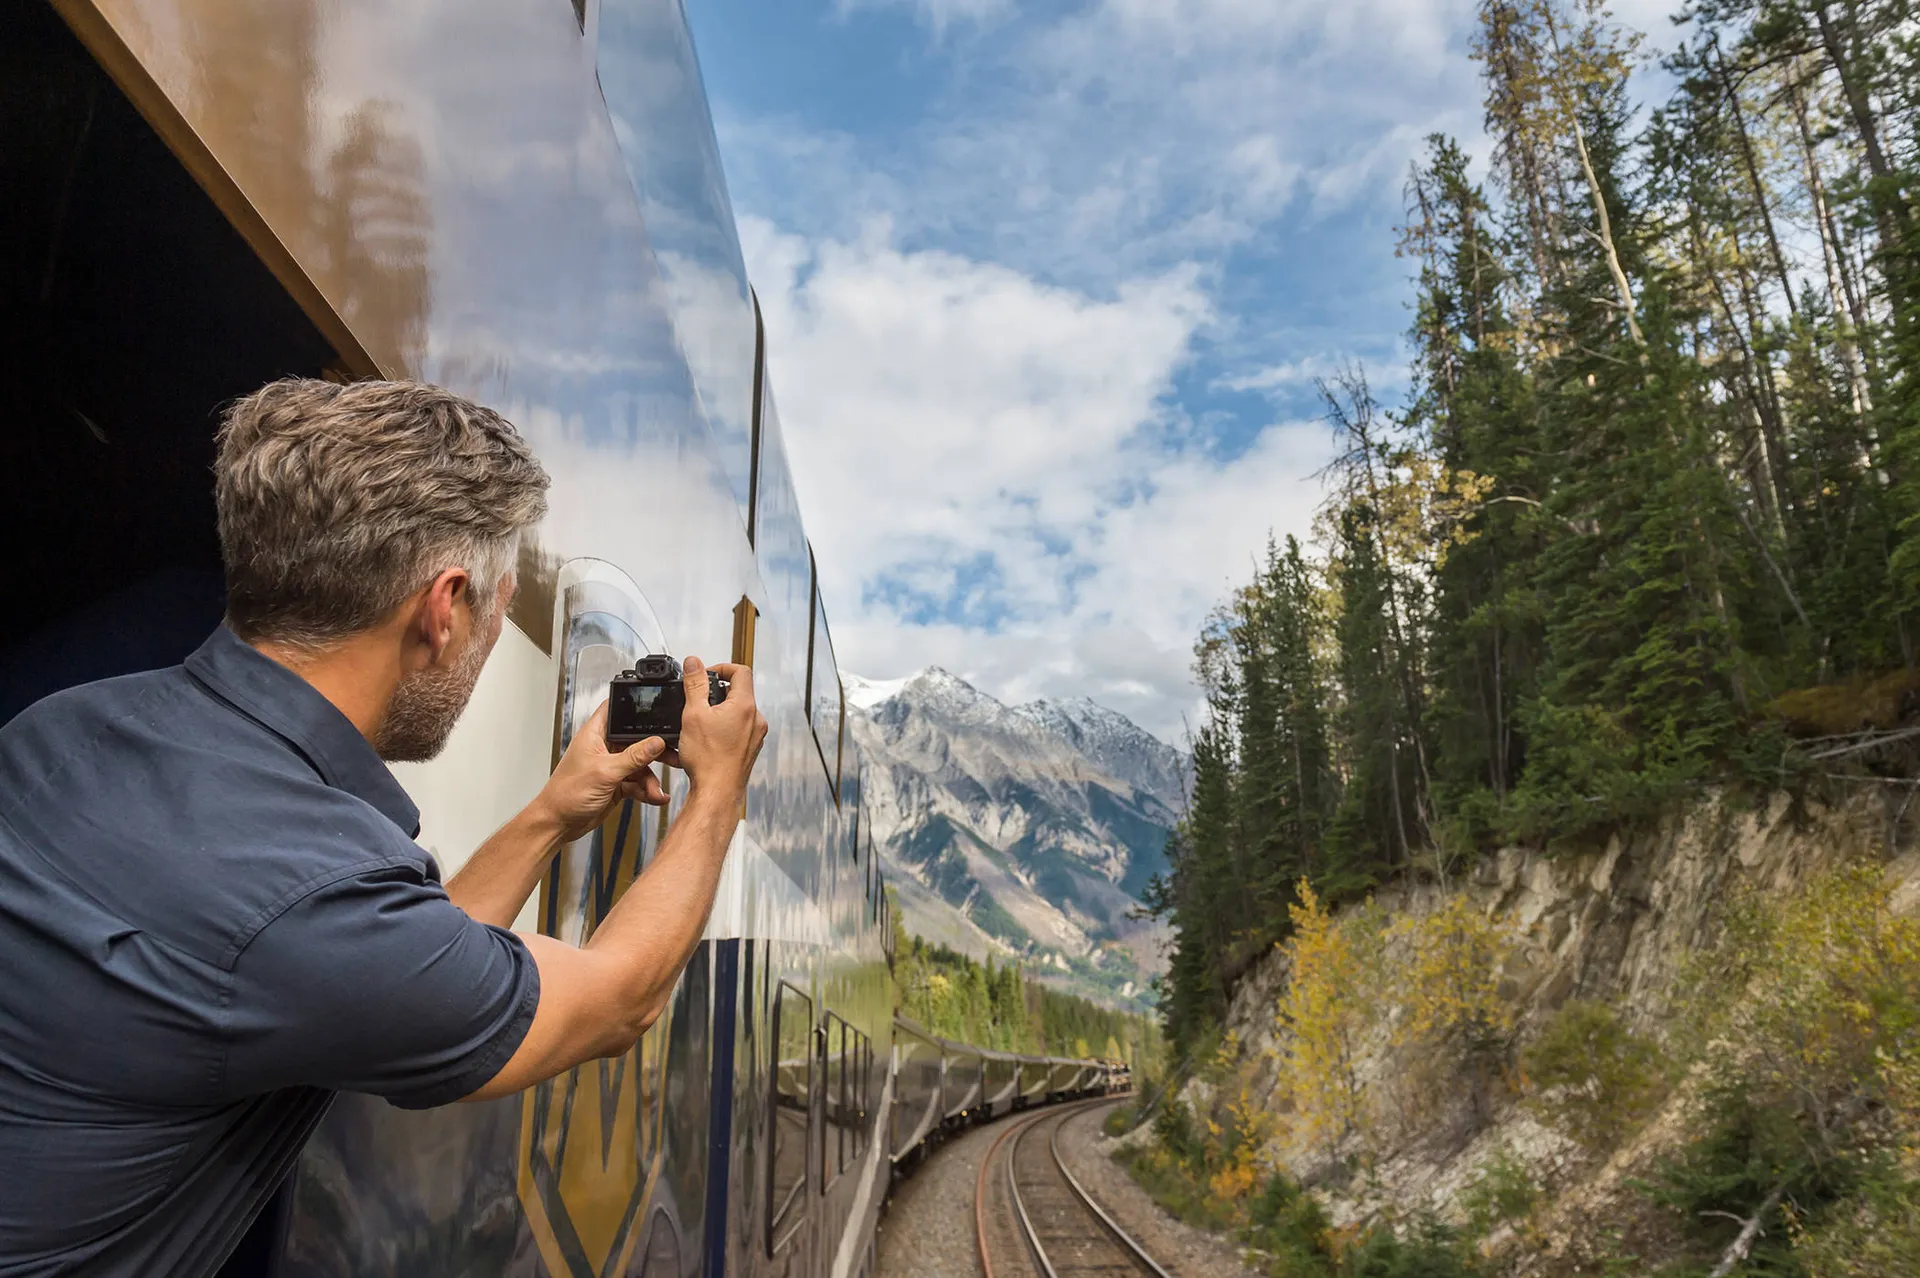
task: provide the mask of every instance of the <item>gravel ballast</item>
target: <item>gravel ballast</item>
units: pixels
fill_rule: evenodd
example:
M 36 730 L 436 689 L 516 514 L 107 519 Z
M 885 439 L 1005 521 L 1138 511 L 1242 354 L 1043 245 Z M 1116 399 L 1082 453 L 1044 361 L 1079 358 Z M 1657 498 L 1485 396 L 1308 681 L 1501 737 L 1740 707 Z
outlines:
M 1062 1128 L 1059 1142 L 1062 1159 L 1084 1190 L 1168 1272 L 1178 1278 L 1261 1278 L 1257 1271 L 1242 1263 L 1239 1247 L 1229 1239 L 1184 1223 L 1167 1212 L 1110 1156 L 1105 1147 L 1113 1144 L 1102 1135 L 1101 1125 L 1112 1110 L 1104 1105 L 1070 1118 Z

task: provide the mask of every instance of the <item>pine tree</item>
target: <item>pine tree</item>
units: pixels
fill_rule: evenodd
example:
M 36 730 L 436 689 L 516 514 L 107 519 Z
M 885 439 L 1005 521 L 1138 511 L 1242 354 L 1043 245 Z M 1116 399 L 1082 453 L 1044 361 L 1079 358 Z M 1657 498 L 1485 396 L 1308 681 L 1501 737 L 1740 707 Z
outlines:
M 1546 489 L 1538 454 L 1538 430 L 1531 382 L 1520 362 L 1523 337 L 1509 317 L 1508 298 L 1515 286 L 1486 196 L 1468 177 L 1466 156 L 1452 139 L 1430 137 L 1427 162 L 1410 180 L 1410 224 L 1402 248 L 1421 260 L 1415 327 L 1415 388 L 1408 419 L 1437 458 L 1444 499 L 1435 528 L 1431 730 L 1434 742 L 1436 807 L 1450 828 L 1442 851 L 1460 853 L 1482 846 L 1499 830 L 1500 811 L 1526 763 L 1518 709 L 1534 687 L 1543 640 L 1533 583 L 1544 535 L 1542 507 Z
M 1607 822 L 1650 815 L 1730 749 L 1741 701 L 1728 590 L 1740 567 L 1732 550 L 1725 485 L 1703 429 L 1699 368 L 1682 347 L 1668 292 L 1644 250 L 1649 233 L 1620 178 L 1626 108 L 1624 69 L 1596 54 L 1567 69 L 1582 148 L 1581 173 L 1594 183 L 1596 211 L 1590 221 L 1568 210 L 1568 221 L 1588 234 L 1570 237 L 1552 310 L 1563 319 L 1550 336 L 1557 355 L 1543 362 L 1540 394 L 1551 403 L 1545 445 L 1560 471 L 1546 509 L 1558 525 L 1542 554 L 1538 584 L 1546 600 L 1546 657 L 1539 688 L 1528 705 L 1529 759 L 1519 799 L 1521 829 L 1534 835 L 1577 832 Z M 1580 47 L 1601 48 L 1605 37 L 1586 31 Z

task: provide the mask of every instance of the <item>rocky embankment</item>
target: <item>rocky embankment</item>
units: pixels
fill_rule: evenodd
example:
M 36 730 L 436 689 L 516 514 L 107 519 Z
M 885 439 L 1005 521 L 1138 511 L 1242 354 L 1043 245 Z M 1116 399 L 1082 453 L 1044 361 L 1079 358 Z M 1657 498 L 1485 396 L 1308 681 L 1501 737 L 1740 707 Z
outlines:
M 1358 933 L 1381 938 L 1374 970 L 1433 919 L 1481 938 L 1494 958 L 1481 984 L 1480 1042 L 1441 1050 L 1408 1023 L 1423 992 L 1404 988 L 1415 969 L 1402 963 L 1375 1010 L 1361 1009 L 1345 1024 L 1346 1050 L 1318 1104 L 1339 1110 L 1339 1123 L 1306 1113 L 1298 1082 L 1302 1046 L 1282 1013 L 1292 975 L 1284 950 L 1261 961 L 1235 988 L 1222 1058 L 1186 1085 L 1180 1096 L 1196 1118 L 1254 1135 L 1256 1173 L 1280 1170 L 1315 1190 L 1335 1229 L 1355 1232 L 1381 1220 L 1404 1221 L 1425 1209 L 1457 1224 L 1479 1209 L 1478 1248 L 1514 1272 L 1587 1273 L 1601 1255 L 1657 1253 L 1663 1244 L 1637 1181 L 1690 1137 L 1700 1093 L 1681 1071 L 1648 1106 L 1584 1148 L 1544 1114 L 1538 1080 L 1526 1078 L 1527 1047 L 1571 1004 L 1605 1008 L 1644 1050 L 1650 1074 L 1675 1047 L 1677 1001 L 1694 980 L 1692 964 L 1724 928 L 1729 901 L 1791 898 L 1818 875 L 1851 862 L 1884 866 L 1895 913 L 1920 913 L 1920 853 L 1893 854 L 1913 837 L 1894 838 L 1905 791 L 1888 802 L 1875 793 L 1840 806 L 1794 809 L 1784 797 L 1757 813 L 1719 804 L 1583 855 L 1510 850 L 1486 861 L 1462 881 L 1395 888 L 1336 917 L 1370 911 Z M 1505 1186 L 1518 1201 L 1489 1209 Z M 1741 1000 L 1748 992 L 1728 986 L 1717 997 Z

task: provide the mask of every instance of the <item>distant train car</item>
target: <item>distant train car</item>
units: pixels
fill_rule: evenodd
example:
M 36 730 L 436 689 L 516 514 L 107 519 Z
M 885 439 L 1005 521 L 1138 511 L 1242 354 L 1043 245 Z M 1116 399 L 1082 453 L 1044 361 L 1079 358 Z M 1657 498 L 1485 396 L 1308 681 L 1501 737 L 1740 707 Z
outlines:
M 1021 1057 L 1018 1064 L 1019 1076 L 1017 1104 L 1020 1109 L 1044 1103 L 1049 1098 L 1049 1084 L 1051 1076 L 1051 1064 L 1046 1058 Z
M 1058 1100 L 1071 1098 L 1080 1094 L 1083 1066 L 1081 1062 L 1063 1058 L 1052 1058 L 1047 1062 L 1048 1072 L 1046 1092 L 1049 1099 Z
M 949 1124 L 970 1122 L 984 1107 L 985 1059 L 980 1049 L 962 1044 L 943 1042 L 942 1047 L 945 1073 L 943 1103 L 943 1117 Z
M 1019 1059 L 1011 1053 L 983 1050 L 981 1054 L 984 1064 L 982 1109 L 986 1117 L 999 1117 L 1012 1111 L 1018 1105 L 1020 1077 Z

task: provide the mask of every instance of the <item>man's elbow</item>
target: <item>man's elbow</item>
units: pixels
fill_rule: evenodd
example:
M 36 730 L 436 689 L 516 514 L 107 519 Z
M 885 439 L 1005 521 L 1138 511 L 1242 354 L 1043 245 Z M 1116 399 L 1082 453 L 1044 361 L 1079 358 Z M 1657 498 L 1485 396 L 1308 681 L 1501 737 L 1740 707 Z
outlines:
M 594 1058 L 611 1058 L 623 1055 L 659 1020 L 665 1009 L 666 996 L 651 996 L 630 1005 L 605 1028 L 594 1045 L 592 1053 Z

